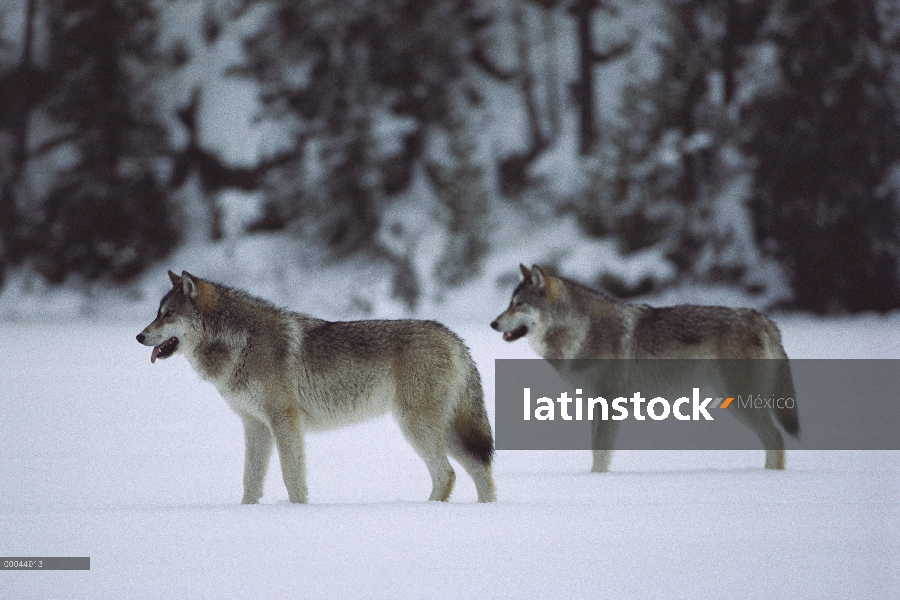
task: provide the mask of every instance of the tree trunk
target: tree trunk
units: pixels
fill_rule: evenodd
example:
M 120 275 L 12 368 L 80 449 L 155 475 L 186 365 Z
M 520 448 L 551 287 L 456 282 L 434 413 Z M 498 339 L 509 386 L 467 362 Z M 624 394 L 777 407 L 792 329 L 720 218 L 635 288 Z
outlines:
M 595 0 L 579 0 L 570 8 L 576 20 L 579 61 L 579 80 L 576 90 L 576 96 L 579 107 L 579 152 L 583 157 L 590 154 L 597 140 L 597 133 L 594 116 L 595 81 L 594 72 L 594 54 L 591 22 L 593 9 L 595 5 Z

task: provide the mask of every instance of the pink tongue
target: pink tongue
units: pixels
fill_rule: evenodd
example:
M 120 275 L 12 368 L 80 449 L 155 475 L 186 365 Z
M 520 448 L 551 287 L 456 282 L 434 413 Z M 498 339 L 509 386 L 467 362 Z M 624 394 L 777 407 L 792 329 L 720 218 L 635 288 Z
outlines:
M 162 345 L 158 346 L 155 346 L 152 351 L 151 358 L 151 363 L 154 363 L 158 356 Z

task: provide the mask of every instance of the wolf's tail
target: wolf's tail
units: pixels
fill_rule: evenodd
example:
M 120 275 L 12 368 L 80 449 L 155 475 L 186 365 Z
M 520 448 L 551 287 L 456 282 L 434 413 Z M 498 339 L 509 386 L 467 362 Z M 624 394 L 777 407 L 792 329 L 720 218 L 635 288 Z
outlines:
M 472 362 L 467 378 L 463 396 L 456 405 L 452 423 L 452 432 L 456 437 L 461 449 L 468 455 L 487 467 L 491 465 L 494 453 L 493 437 L 484 402 L 483 390 L 477 369 Z
M 800 432 L 799 419 L 797 408 L 796 395 L 793 383 L 788 358 L 778 360 L 776 376 L 776 403 L 774 409 L 775 417 L 787 433 L 797 438 Z

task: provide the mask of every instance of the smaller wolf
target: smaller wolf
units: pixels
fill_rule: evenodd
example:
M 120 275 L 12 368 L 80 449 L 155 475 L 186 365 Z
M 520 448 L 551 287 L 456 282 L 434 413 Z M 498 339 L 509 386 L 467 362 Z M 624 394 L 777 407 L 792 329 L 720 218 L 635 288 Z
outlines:
M 710 306 L 681 305 L 659 308 L 624 302 L 566 279 L 552 275 L 537 265 L 529 269 L 520 264 L 523 279 L 514 291 L 508 308 L 491 323 L 492 328 L 503 333 L 503 339 L 509 342 L 525 337 L 539 355 L 548 360 L 564 359 L 787 359 L 777 327 L 769 318 L 753 310 Z M 773 423 L 769 411 L 731 404 L 733 414 L 756 433 L 766 449 L 765 467 L 769 469 L 785 469 L 784 439 Z M 617 422 L 597 420 L 593 424 L 593 471 L 608 471 Z M 794 396 L 789 368 L 784 360 L 765 382 L 755 382 Z M 772 412 L 785 431 L 795 437 L 800 434 L 796 405 L 792 408 L 774 408 Z M 728 381 L 729 373 L 718 373 L 718 382 L 734 390 L 736 381 Z
M 416 320 L 332 322 L 277 308 L 267 302 L 231 288 L 206 281 L 183 271 L 181 277 L 169 271 L 172 288 L 161 300 L 156 318 L 136 337 L 139 343 L 152 347 L 151 362 L 182 352 L 196 371 L 215 386 L 243 422 L 245 435 L 244 504 L 256 503 L 263 494 L 264 479 L 274 440 L 290 502 L 307 502 L 303 441 L 304 431 L 333 428 L 392 412 L 405 436 L 428 467 L 433 486 L 429 500 L 447 501 L 456 477 L 447 455 L 457 460 L 475 481 L 479 502 L 496 500 L 492 475 L 493 439 L 485 408 L 480 377 L 466 346 L 456 334 L 437 322 Z

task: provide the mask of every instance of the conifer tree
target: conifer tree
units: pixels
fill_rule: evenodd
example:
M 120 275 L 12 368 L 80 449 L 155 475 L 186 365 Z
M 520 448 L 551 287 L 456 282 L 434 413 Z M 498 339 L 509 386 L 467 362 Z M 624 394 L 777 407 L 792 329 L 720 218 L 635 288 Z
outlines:
M 896 40 L 888 39 L 877 0 L 786 0 L 772 36 L 778 48 L 780 81 L 771 94 L 762 97 L 745 111 L 755 124 L 747 149 L 757 161 L 752 207 L 758 238 L 763 250 L 778 258 L 787 267 L 797 306 L 818 311 L 851 310 L 887 310 L 900 306 L 898 189 L 889 177 L 900 161 L 900 109 L 897 82 L 891 78 L 891 68 L 896 69 Z

